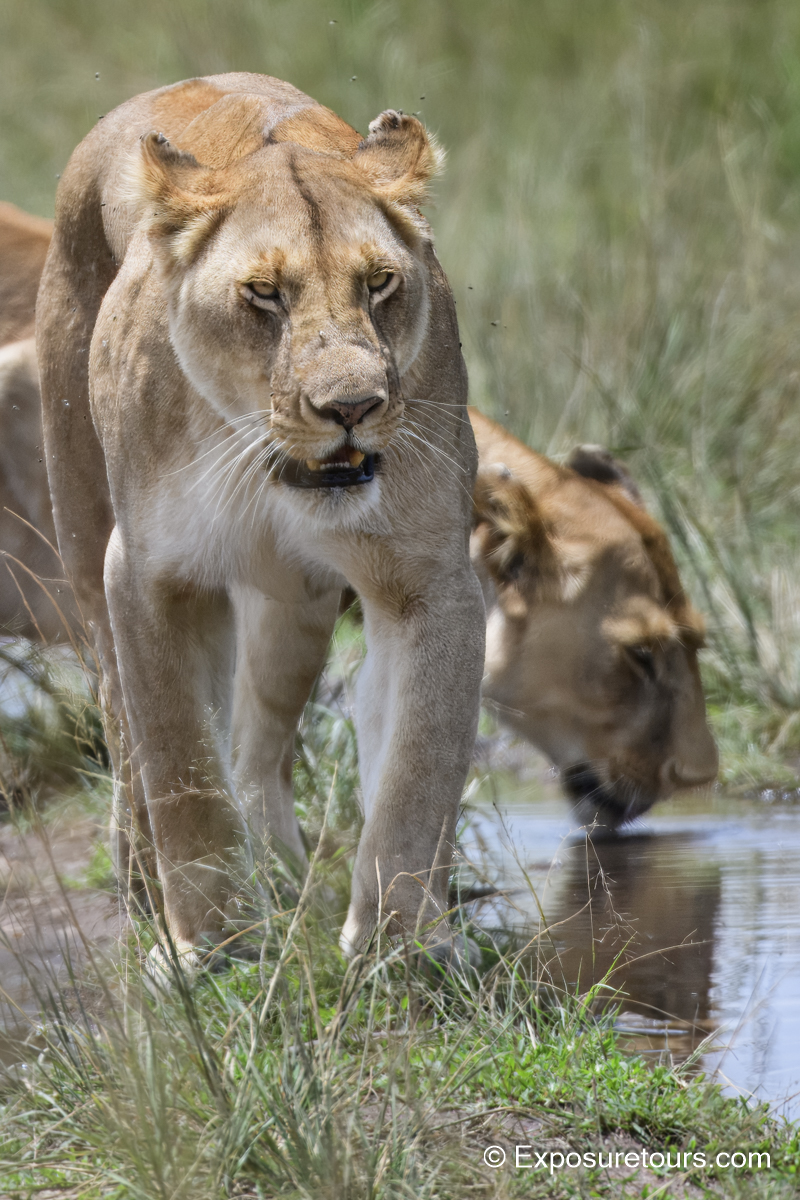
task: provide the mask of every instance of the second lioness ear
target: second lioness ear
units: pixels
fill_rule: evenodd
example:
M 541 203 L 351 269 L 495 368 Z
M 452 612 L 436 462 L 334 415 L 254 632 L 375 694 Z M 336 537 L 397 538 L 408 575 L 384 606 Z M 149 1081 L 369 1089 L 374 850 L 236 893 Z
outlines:
M 554 587 L 558 588 L 559 574 L 556 556 L 545 521 L 535 498 L 522 481 L 514 477 L 503 464 L 496 464 L 480 468 L 473 493 L 473 544 L 493 580 L 507 615 L 524 617 L 529 601 L 543 599 Z
M 390 202 L 402 205 L 420 206 L 428 197 L 428 185 L 443 163 L 444 154 L 418 119 L 394 110 L 387 110 L 370 123 L 368 137 L 361 142 L 352 159 L 365 173 L 375 190 Z
M 222 189 L 218 171 L 200 164 L 193 155 L 175 147 L 160 133 L 152 132 L 141 139 L 141 156 L 132 186 L 136 194 L 135 198 L 143 207 L 146 225 L 151 236 L 166 239 L 173 257 L 184 262 L 196 251 L 227 209 L 229 200 Z

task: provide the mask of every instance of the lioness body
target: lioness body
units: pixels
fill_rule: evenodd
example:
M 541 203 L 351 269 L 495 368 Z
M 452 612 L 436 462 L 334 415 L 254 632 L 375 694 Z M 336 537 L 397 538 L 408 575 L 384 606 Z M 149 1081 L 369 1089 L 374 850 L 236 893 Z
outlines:
M 487 613 L 487 637 L 484 697 L 495 703 L 500 719 L 540 747 L 558 767 L 583 821 L 615 827 L 681 788 L 712 781 L 717 772 L 717 750 L 708 728 L 696 654 L 703 635 L 703 622 L 687 602 L 664 532 L 646 512 L 628 474 L 606 454 L 574 453 L 575 470 L 560 466 L 533 451 L 483 414 L 470 410 L 481 463 L 475 494 L 475 530 L 472 543 L 473 560 L 482 580 Z
M 606 557 L 613 563 L 615 606 L 655 603 L 658 622 L 665 610 L 664 591 L 649 569 L 636 570 L 644 552 L 643 530 L 668 565 L 672 559 L 657 526 L 632 505 L 612 470 L 605 485 L 558 466 L 521 443 L 473 409 L 470 415 L 478 443 L 484 484 L 477 487 L 478 534 L 471 539 L 475 566 L 484 583 L 490 630 L 484 689 L 502 718 L 560 765 L 568 789 L 586 818 L 592 820 L 592 788 L 604 821 L 616 825 L 684 784 L 693 785 L 714 777 L 717 757 L 705 723 L 702 692 L 691 646 L 663 661 L 659 678 L 646 685 L 602 625 L 611 602 Z M 13 572 L 0 579 L 0 626 L 49 640 L 63 638 L 74 620 L 55 559 L 35 529 L 54 542 L 49 494 L 41 449 L 41 422 L 35 351 L 31 338 L 0 349 L 0 488 L 3 500 L 0 545 Z M 521 539 L 549 580 L 547 587 L 535 586 L 531 571 L 518 572 L 512 588 L 492 574 L 484 523 L 498 518 L 485 507 L 493 486 L 503 485 L 492 465 L 503 461 L 529 497 L 517 515 L 528 525 Z M 12 311 L 22 312 L 39 276 L 51 226 L 7 205 L 0 208 L 0 288 Z M 35 585 L 25 568 L 45 580 L 45 589 Z M 596 474 L 596 462 L 582 466 L 576 458 L 575 466 Z M 68 616 L 67 629 L 50 596 Z
M 106 117 L 75 151 L 59 188 L 54 238 L 36 305 L 48 469 L 59 544 L 98 649 L 109 707 L 124 720 L 117 770 L 125 802 L 154 843 L 172 936 L 187 947 L 222 936 L 245 830 L 302 861 L 303 847 L 292 804 L 291 765 L 296 723 L 324 658 L 345 581 L 358 591 L 365 608 L 368 654 L 359 682 L 359 748 L 366 815 L 343 942 L 350 948 L 365 944 L 383 907 L 398 930 L 436 924 L 444 908 L 457 807 L 475 733 L 483 643 L 483 610 L 467 546 L 476 451 L 464 407 L 466 384 L 451 295 L 415 206 L 431 168 L 431 150 L 417 121 L 386 113 L 367 140 L 289 85 L 260 76 L 234 75 L 198 80 L 138 97 Z M 381 455 L 381 474 L 359 486 L 322 488 L 315 467 L 335 475 L 363 456 Z

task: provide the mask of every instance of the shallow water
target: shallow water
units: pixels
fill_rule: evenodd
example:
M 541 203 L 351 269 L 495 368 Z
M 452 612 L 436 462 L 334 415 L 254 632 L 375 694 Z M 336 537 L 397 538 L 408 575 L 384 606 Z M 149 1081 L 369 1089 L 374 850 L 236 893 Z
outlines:
M 715 1072 L 727 1091 L 768 1101 L 777 1113 L 800 1116 L 800 802 L 736 798 L 709 792 L 686 794 L 658 806 L 612 843 L 590 844 L 571 822 L 569 808 L 555 786 L 496 774 L 479 790 L 462 834 L 462 850 L 491 881 L 511 890 L 506 899 L 481 901 L 474 915 L 485 928 L 511 926 L 536 937 L 551 978 L 583 990 L 613 969 L 611 982 L 624 992 L 618 1025 L 632 1049 L 681 1061 L 712 1034 L 714 1046 L 701 1056 L 699 1068 Z

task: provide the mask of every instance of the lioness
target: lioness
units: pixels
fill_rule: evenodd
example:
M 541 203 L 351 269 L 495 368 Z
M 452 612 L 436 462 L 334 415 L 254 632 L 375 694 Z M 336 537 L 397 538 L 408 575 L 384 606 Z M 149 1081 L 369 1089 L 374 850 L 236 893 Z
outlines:
M 28 338 L 0 347 L 0 636 L 8 633 L 49 642 L 64 641 L 77 632 L 79 624 L 55 549 L 55 535 L 42 446 L 41 410 L 34 338 Z
M 494 702 L 501 720 L 540 747 L 558 767 L 582 823 L 615 828 L 680 788 L 701 785 L 716 777 L 717 749 L 707 724 L 696 653 L 703 642 L 704 623 L 687 601 L 665 534 L 643 508 L 640 495 L 626 471 L 605 452 L 579 447 L 564 468 L 529 449 L 497 424 L 473 409 L 470 414 L 481 461 L 476 486 L 472 556 L 483 585 L 488 616 L 484 698 Z
M 715 777 L 716 753 L 705 723 L 703 695 L 696 667 L 696 646 L 704 633 L 701 618 L 686 605 L 680 583 L 670 606 L 664 599 L 678 580 L 664 534 L 642 510 L 639 493 L 621 466 L 602 453 L 578 448 L 565 469 L 533 452 L 475 410 L 469 410 L 480 453 L 471 547 L 474 565 L 483 584 L 490 630 L 483 690 L 501 718 L 556 762 L 581 819 L 613 827 L 640 813 L 681 786 L 693 786 Z M 38 588 L 19 562 L 41 577 L 59 567 L 32 526 L 54 539 L 46 475 L 40 452 L 41 422 L 34 343 L 29 339 L 0 349 L 0 496 L 9 510 L 0 514 L 0 552 L 7 551 L 15 573 L 5 582 L 0 574 L 0 626 L 47 639 L 81 638 L 80 624 L 60 614 L 72 612 L 63 582 L 56 576 Z M 617 613 L 649 613 L 647 634 L 624 647 L 618 627 L 608 620 L 611 591 Z
M 458 804 L 474 741 L 484 646 L 484 607 L 468 548 L 476 452 L 465 405 L 466 382 L 452 297 L 419 206 L 437 165 L 437 153 L 419 120 L 390 111 L 378 116 L 364 139 L 334 114 L 284 82 L 257 75 L 231 74 L 188 81 L 139 96 L 107 115 L 75 150 L 58 187 L 54 235 L 37 298 L 37 336 L 47 463 L 59 546 L 96 645 L 108 707 L 122 719 L 122 745 L 115 749 L 120 827 L 129 804 L 155 849 L 168 926 L 181 951 L 220 942 L 232 909 L 246 831 L 302 862 L 305 853 L 292 803 L 291 766 L 296 724 L 325 655 L 345 582 L 363 599 L 368 652 L 358 683 L 358 735 L 365 820 L 341 944 L 350 952 L 366 945 L 382 913 L 390 915 L 389 933 L 425 931 L 429 943 L 451 953 L 444 913 Z
M 55 537 L 43 458 L 39 390 L 33 334 L 35 297 L 52 234 L 52 222 L 30 215 L 11 204 L 0 202 L 0 634 L 8 632 L 49 641 L 64 640 L 77 620 L 55 551 Z
M 52 235 L 52 222 L 28 213 L 9 203 L 0 202 L 0 346 L 32 336 L 34 332 L 34 312 L 37 289 Z

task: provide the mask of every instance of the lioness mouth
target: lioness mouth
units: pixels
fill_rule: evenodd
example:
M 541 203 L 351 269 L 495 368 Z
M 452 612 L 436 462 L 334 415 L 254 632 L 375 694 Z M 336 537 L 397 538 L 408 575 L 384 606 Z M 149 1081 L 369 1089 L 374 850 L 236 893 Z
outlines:
M 620 799 L 611 788 L 603 783 L 589 764 L 577 764 L 562 770 L 562 781 L 567 794 L 574 804 L 579 805 L 588 819 L 592 819 L 592 813 L 606 818 L 612 831 L 631 820 L 637 813 L 631 811 L 631 806 Z
M 379 466 L 379 456 L 374 454 L 366 454 L 351 447 L 342 447 L 324 461 L 312 459 L 307 459 L 304 463 L 293 460 L 280 470 L 279 479 L 291 487 L 307 489 L 338 488 L 348 488 L 371 482 Z

